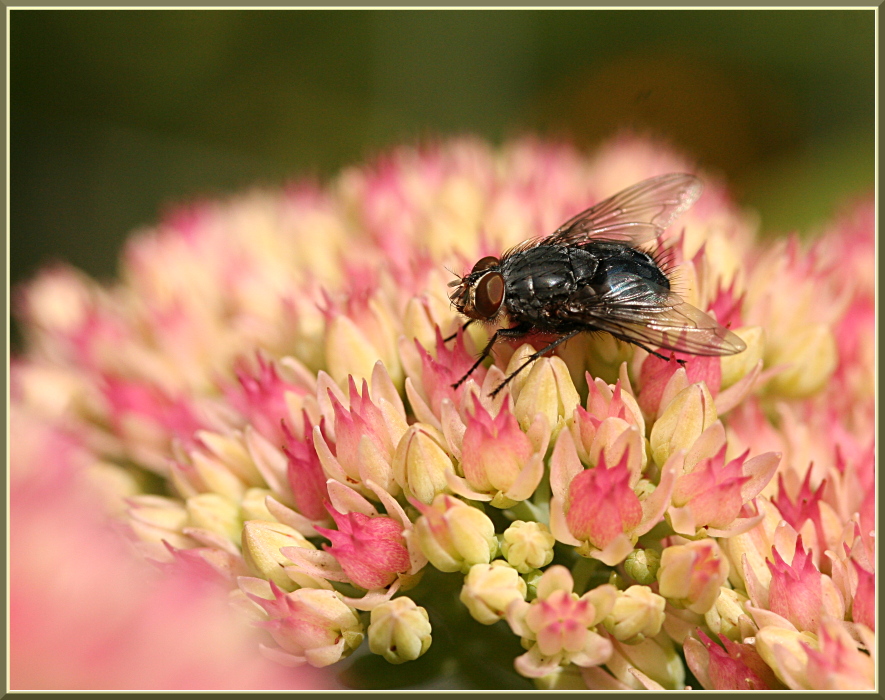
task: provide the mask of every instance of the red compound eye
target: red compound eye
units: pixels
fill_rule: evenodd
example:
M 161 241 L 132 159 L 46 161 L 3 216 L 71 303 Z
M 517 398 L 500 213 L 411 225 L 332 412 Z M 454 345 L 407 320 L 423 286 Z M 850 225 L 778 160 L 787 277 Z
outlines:
M 476 285 L 474 297 L 474 307 L 477 313 L 483 318 L 489 318 L 495 315 L 503 302 L 505 288 L 503 276 L 497 272 L 489 272 L 480 278 Z
M 489 268 L 495 266 L 499 265 L 499 260 L 493 256 L 486 256 L 478 261 L 474 266 L 471 273 L 475 273 Z

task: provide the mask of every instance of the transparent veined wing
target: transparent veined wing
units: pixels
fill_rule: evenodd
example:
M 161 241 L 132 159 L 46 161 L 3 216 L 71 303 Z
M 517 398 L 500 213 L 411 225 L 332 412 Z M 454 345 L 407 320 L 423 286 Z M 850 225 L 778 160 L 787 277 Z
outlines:
M 632 186 L 576 215 L 563 224 L 551 235 L 536 241 L 535 244 L 566 246 L 578 246 L 593 239 L 611 240 L 636 246 L 657 238 L 677 217 L 693 205 L 700 195 L 702 188 L 702 182 L 694 175 L 683 173 L 673 173 L 650 178 Z
M 695 355 L 714 356 L 737 354 L 746 349 L 745 342 L 707 314 L 686 302 L 676 293 L 633 275 L 612 275 L 608 281 L 607 289 L 601 293 L 586 287 L 572 296 L 559 312 L 562 318 L 607 332 L 622 340 L 654 349 L 659 348 Z

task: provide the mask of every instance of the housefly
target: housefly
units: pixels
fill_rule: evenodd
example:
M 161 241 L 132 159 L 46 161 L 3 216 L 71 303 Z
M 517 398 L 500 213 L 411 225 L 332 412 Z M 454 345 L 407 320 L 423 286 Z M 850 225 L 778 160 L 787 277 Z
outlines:
M 534 333 L 556 337 L 548 345 L 530 356 L 492 392 L 492 397 L 537 358 L 580 333 L 602 331 L 666 360 L 660 349 L 695 355 L 720 356 L 741 353 L 746 343 L 707 314 L 683 301 L 671 288 L 669 277 L 656 259 L 640 247 L 656 239 L 682 213 L 695 203 L 703 186 L 694 175 L 673 173 L 647 179 L 601 202 L 569 219 L 550 235 L 525 241 L 498 257 L 488 256 L 478 261 L 469 273 L 448 285 L 455 288 L 449 298 L 457 310 L 469 318 L 464 327 L 475 321 L 500 325 L 471 369 L 453 387 L 459 386 L 473 373 L 499 339 L 517 339 Z

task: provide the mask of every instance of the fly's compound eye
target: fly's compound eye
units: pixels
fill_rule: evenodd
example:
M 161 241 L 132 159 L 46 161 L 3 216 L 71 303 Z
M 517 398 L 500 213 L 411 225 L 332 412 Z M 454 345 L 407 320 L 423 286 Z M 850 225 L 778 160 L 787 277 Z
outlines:
M 503 276 L 497 272 L 489 272 L 481 277 L 476 284 L 474 295 L 474 307 L 477 313 L 483 318 L 490 318 L 495 315 L 503 302 L 505 289 Z M 497 260 L 491 258 L 496 264 Z
M 479 272 L 487 269 L 493 266 L 497 266 L 499 264 L 499 260 L 493 256 L 486 256 L 478 261 L 474 266 L 472 270 L 471 274 Z

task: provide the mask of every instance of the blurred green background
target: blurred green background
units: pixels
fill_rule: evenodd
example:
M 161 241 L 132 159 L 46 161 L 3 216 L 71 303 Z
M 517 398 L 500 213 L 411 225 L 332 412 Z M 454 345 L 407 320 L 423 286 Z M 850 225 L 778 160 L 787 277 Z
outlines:
M 10 14 L 11 118 L 11 271 L 13 284 L 52 259 L 65 259 L 99 277 L 112 276 L 122 240 L 133 228 L 153 222 L 165 206 L 197 196 L 232 192 L 256 183 L 276 186 L 300 174 L 327 176 L 389 144 L 435 134 L 474 133 L 495 141 L 530 131 L 569 137 L 588 150 L 624 126 L 661 134 L 730 181 L 740 202 L 759 209 L 766 231 L 806 230 L 833 212 L 846 196 L 874 185 L 874 15 L 872 10 L 627 11 L 82 11 L 12 10 Z

